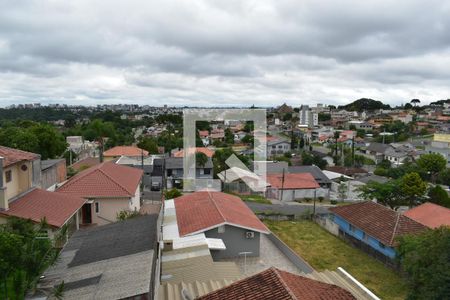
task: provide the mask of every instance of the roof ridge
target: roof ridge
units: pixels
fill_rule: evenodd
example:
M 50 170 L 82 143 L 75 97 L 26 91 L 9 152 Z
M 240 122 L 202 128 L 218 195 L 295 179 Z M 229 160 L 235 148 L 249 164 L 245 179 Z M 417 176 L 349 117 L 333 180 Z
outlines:
M 112 181 L 123 190 L 131 196 L 132 196 L 134 195 L 123 186 L 112 177 L 103 170 L 100 167 L 98 170 Z
M 278 269 L 274 267 L 271 267 L 269 270 L 275 273 L 280 282 L 286 290 L 290 296 L 291 296 L 293 300 L 298 300 L 298 299 L 295 295 L 291 290 L 286 282 L 285 282 Z
M 401 215 L 399 212 L 395 212 L 397 215 L 396 221 L 393 231 L 390 241 L 390 245 L 392 245 L 393 242 L 396 235 L 396 233 L 399 223 Z
M 210 197 L 209 197 L 211 202 L 212 201 L 214 206 L 222 218 L 225 222 L 229 222 L 228 221 L 222 213 L 217 204 L 218 203 L 216 203 L 211 191 L 207 190 L 207 192 Z
M 59 188 L 55 191 L 62 190 L 63 190 L 67 187 L 70 186 L 74 183 L 77 182 L 82 178 L 93 173 L 98 170 L 99 170 L 99 167 L 104 163 L 101 163 L 101 164 L 93 166 L 84 170 L 79 173 L 68 179 L 66 183 L 65 183 Z

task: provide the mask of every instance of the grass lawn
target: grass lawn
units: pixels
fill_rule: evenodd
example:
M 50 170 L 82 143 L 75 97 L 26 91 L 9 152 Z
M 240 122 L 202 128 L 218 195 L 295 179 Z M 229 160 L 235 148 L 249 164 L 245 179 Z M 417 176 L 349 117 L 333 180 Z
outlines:
M 271 201 L 262 196 L 258 195 L 238 195 L 243 201 L 254 202 L 264 204 L 272 204 Z
M 343 268 L 378 296 L 383 299 L 405 299 L 407 292 L 406 282 L 398 275 L 380 262 L 358 249 L 354 248 L 345 242 L 329 233 L 318 225 L 310 221 L 300 221 L 296 222 L 288 221 L 273 221 L 265 220 L 265 224 L 288 245 L 308 262 L 314 268 L 318 271 L 329 270 L 335 271 L 339 267 Z

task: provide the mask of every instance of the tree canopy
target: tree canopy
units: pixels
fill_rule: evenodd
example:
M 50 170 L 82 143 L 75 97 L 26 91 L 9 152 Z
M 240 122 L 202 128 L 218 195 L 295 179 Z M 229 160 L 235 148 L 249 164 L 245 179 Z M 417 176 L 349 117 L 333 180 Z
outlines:
M 437 229 L 428 230 L 421 234 L 417 235 L 410 235 L 402 236 L 399 240 L 398 255 L 403 271 L 407 274 L 409 287 L 409 293 L 407 299 L 427 299 L 431 300 L 436 299 L 447 299 L 450 294 L 450 228 L 443 226 Z

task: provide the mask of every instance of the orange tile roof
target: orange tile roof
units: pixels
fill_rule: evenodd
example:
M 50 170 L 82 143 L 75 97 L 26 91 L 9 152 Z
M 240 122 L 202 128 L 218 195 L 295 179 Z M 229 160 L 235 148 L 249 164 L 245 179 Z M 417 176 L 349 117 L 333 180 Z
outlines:
M 38 222 L 45 217 L 48 224 L 55 227 L 61 227 L 77 210 L 81 208 L 86 201 L 86 199 L 56 192 L 51 192 L 40 189 L 35 189 L 12 202 L 9 205 L 9 210 L 0 212 L 2 215 L 13 216 L 25 219 L 30 219 L 35 222 Z
M 38 156 L 40 155 L 33 153 L 24 151 L 16 149 L 3 146 L 0 146 L 0 157 L 4 157 L 3 163 L 3 167 L 7 167 L 13 164 L 17 163 L 21 161 L 34 160 L 40 157 Z
M 222 224 L 228 224 L 232 226 L 243 227 L 252 230 L 264 233 L 270 233 L 267 228 L 256 216 L 239 197 L 220 192 L 204 191 L 200 191 L 178 197 L 174 200 L 179 233 L 182 236 L 204 231 L 207 229 L 213 228 Z
M 106 157 L 127 156 L 140 156 L 143 154 L 144 156 L 148 156 L 148 151 L 142 149 L 134 146 L 117 146 L 103 152 L 103 155 Z
M 450 226 L 450 209 L 441 206 L 433 203 L 428 202 L 423 204 L 409 210 L 404 213 L 404 215 L 430 228 L 436 228 L 445 225 Z
M 58 192 L 74 195 L 85 198 L 114 197 L 133 197 L 137 188 L 140 183 L 143 172 L 141 169 L 125 166 L 115 164 L 111 162 L 106 162 L 90 168 L 79 173 L 70 179 L 58 189 Z
M 84 159 L 83 159 L 74 163 L 69 167 L 73 168 L 76 171 L 80 171 L 80 169 L 86 169 L 96 165 L 100 164 L 100 160 L 99 157 L 89 157 Z
M 266 179 L 271 186 L 278 189 L 284 188 L 282 189 L 312 189 L 320 187 L 314 178 L 310 173 L 284 173 L 284 183 L 283 180 L 283 173 L 278 173 L 276 174 L 268 174 Z
M 212 157 L 214 155 L 214 151 L 208 148 L 204 147 L 196 147 L 195 150 L 196 154 L 198 152 L 204 153 L 207 157 Z M 174 157 L 183 157 L 184 155 L 184 149 L 183 149 L 179 151 L 178 151 L 173 154 Z
M 202 296 L 197 298 L 199 300 L 220 300 L 224 299 L 231 300 L 267 300 L 271 299 L 282 300 L 321 300 L 325 299 L 342 300 L 352 300 L 357 299 L 348 291 L 335 285 L 325 283 L 277 269 L 273 267 L 256 274 L 233 283 L 230 285 Z
M 333 207 L 328 210 L 344 219 L 349 223 L 385 244 L 389 246 L 395 246 L 397 237 L 407 234 L 412 234 L 420 232 L 426 229 L 426 227 L 419 223 L 389 208 L 377 203 L 370 201 L 366 201 L 348 205 Z

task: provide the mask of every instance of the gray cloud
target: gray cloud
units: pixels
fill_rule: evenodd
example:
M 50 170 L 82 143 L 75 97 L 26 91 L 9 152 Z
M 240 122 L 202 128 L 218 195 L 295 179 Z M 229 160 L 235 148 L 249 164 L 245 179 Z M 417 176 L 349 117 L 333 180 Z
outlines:
M 159 105 L 164 103 L 186 105 L 246 105 L 250 103 L 269 106 L 285 101 L 298 105 L 302 103 L 327 102 L 335 104 L 344 103 L 360 97 L 371 97 L 395 104 L 417 97 L 426 102 L 450 96 L 449 66 L 450 60 L 450 4 L 445 1 L 428 1 L 412 0 L 402 3 L 390 0 L 368 1 L 221 1 L 154 1 L 132 0 L 125 2 L 117 0 L 90 1 L 84 0 L 70 2 L 17 0 L 0 2 L 0 106 L 18 102 L 53 101 L 88 104 L 126 101 Z

